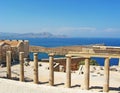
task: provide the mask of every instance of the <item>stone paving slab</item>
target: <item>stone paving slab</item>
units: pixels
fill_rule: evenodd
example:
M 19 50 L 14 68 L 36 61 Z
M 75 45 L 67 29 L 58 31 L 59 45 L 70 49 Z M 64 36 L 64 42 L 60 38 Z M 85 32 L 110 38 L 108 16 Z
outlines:
M 40 85 L 39 83 L 39 85 L 30 83 L 17 81 L 13 80 L 11 80 L 0 78 L 0 93 L 104 93 L 102 92 L 96 92 L 83 90 L 77 89 L 63 88 L 53 87 L 44 85 Z

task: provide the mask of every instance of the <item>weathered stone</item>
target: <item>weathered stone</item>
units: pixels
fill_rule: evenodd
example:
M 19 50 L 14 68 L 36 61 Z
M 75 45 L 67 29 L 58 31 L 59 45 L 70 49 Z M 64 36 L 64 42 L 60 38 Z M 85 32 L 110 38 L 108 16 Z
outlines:
M 105 59 L 105 63 L 104 67 L 105 65 L 104 72 L 104 79 L 103 92 L 108 92 L 109 90 L 109 58 L 107 58 Z
M 66 87 L 69 88 L 71 87 L 71 56 L 67 55 L 66 56 Z
M 89 89 L 89 77 L 90 71 L 90 67 L 89 62 L 90 64 L 90 58 L 85 58 L 85 64 L 84 77 L 84 89 L 87 90 Z
M 60 65 L 59 70 L 60 72 L 64 72 L 65 70 L 64 66 Z
M 50 70 L 49 75 L 49 85 L 53 86 L 54 84 L 54 67 L 53 69 L 54 61 L 53 63 L 54 59 L 54 54 L 52 53 L 50 54 L 49 55 L 49 72 Z
M 20 81 L 24 81 L 24 52 L 20 52 L 19 56 L 20 66 Z
M 6 60 L 7 72 L 7 78 L 11 79 L 11 56 L 12 52 L 11 51 L 7 51 L 6 54 Z
M 38 54 L 36 53 L 34 53 L 34 83 L 37 84 L 38 82 Z

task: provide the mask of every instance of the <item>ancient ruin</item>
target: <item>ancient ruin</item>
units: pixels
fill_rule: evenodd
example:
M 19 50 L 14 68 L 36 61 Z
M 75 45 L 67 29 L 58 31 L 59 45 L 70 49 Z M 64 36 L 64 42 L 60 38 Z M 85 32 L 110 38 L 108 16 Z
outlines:
M 0 40 L 0 64 L 3 63 L 7 62 L 6 61 L 6 53 L 7 51 L 11 51 L 12 52 L 11 59 L 13 62 L 16 61 L 20 60 L 19 59 L 19 52 L 23 52 L 26 54 L 23 56 L 27 58 L 29 55 L 29 41 L 27 40 Z
M 110 77 L 109 60 L 112 58 L 120 58 L 120 54 L 116 53 L 100 53 L 100 51 L 95 53 L 96 52 L 91 51 L 91 49 L 89 50 L 84 50 L 83 52 L 69 51 L 65 57 L 66 66 L 65 75 L 66 73 L 65 81 L 64 83 L 66 88 L 71 88 L 72 77 L 71 76 L 72 71 L 71 66 L 72 68 L 71 62 L 72 64 L 72 58 L 75 57 L 80 58 L 85 61 L 84 69 L 83 73 L 84 77 L 83 82 L 81 86 L 82 86 L 84 90 L 89 90 L 90 88 L 90 58 L 93 57 L 105 58 L 104 67 L 104 75 L 103 92 L 108 92 L 109 90 L 110 85 L 109 83 Z M 10 79 L 12 78 L 12 74 L 11 63 L 14 56 L 13 54 L 17 53 L 18 59 L 20 63 L 19 66 L 20 64 L 19 80 L 23 82 L 25 82 L 25 73 L 24 58 L 28 57 L 28 40 L 27 42 L 25 41 L 5 41 L 5 42 L 1 44 L 1 49 L 5 50 L 4 51 L 4 56 L 5 56 L 4 60 L 6 63 L 6 76 L 9 80 Z M 56 78 L 54 78 L 55 74 L 54 73 L 55 69 L 54 68 L 54 53 L 50 53 L 49 56 L 49 68 L 48 66 L 49 73 L 48 77 L 49 77 L 48 81 L 50 86 L 54 86 L 54 82 Z M 33 81 L 35 84 L 39 84 L 39 72 L 38 57 L 38 53 L 34 53 L 34 64 L 32 70 L 33 68 Z M 11 49 L 10 42 L 17 44 L 18 43 L 23 45 L 18 47 L 17 46 L 18 50 L 16 52 Z M 27 45 L 23 46 L 25 45 L 22 43 L 27 43 Z M 1 56 L 2 56 L 1 58 L 3 57 L 3 53 Z M 20 50 L 21 48 L 22 46 L 22 50 Z M 104 48 L 101 49 L 105 49 L 105 46 Z M 0 60 L 3 61 L 3 59 Z M 7 43 L 8 42 L 10 43 Z M 79 85 L 79 82 L 78 83 Z

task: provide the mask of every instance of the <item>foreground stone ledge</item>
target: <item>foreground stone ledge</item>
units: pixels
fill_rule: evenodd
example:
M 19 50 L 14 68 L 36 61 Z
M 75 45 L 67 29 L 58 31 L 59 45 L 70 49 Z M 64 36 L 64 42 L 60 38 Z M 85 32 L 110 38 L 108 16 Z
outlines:
M 50 86 L 41 85 L 41 84 L 38 85 L 31 83 L 20 82 L 11 80 L 1 79 L 0 77 L 0 82 L 2 86 L 0 86 L 0 92 L 3 93 L 8 93 L 9 90 L 9 93 L 104 93 L 102 92 L 96 92 L 83 90 L 77 89 L 62 88 L 61 88 Z

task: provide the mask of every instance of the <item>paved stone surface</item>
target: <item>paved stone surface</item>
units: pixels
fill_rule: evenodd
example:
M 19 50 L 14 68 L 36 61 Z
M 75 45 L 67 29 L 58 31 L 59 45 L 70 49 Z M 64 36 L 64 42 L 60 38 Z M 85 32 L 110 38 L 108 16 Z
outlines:
M 81 89 L 83 89 L 84 74 L 78 73 L 80 71 L 72 72 L 71 75 L 71 87 L 73 87 L 69 89 L 65 88 L 66 73 L 64 72 L 54 72 L 54 79 L 55 77 L 54 85 L 55 85 L 54 87 L 50 87 L 49 84 L 49 70 L 47 69 L 49 65 L 48 63 L 42 63 L 40 62 L 38 63 L 43 65 L 41 67 L 40 65 L 38 69 L 39 71 L 39 80 L 40 84 L 37 85 L 33 84 L 33 71 L 34 65 L 32 61 L 30 64 L 30 66 L 25 66 L 24 72 L 25 74 L 25 78 L 26 82 L 14 81 L 17 80 L 19 80 L 20 74 L 20 66 L 19 64 L 13 65 L 11 69 L 12 71 L 12 79 L 15 79 L 13 80 L 11 80 L 3 79 L 4 76 L 6 79 L 6 67 L 2 68 L 0 68 L 0 93 L 39 93 L 37 92 L 42 93 L 84 93 L 98 93 L 102 91 L 103 91 L 104 75 L 104 70 L 99 69 L 99 66 L 97 67 L 94 66 L 94 70 L 93 68 L 90 74 L 90 87 L 89 91 L 85 91 Z M 110 71 L 110 89 L 109 93 L 120 93 L 120 72 L 118 71 Z M 114 67 L 117 68 L 119 71 L 120 67 Z M 102 67 L 103 69 L 105 68 L 103 67 Z M 83 68 L 84 70 L 84 67 Z
M 4 79 L 0 78 L 0 93 L 96 93 L 98 92 L 88 91 L 77 89 L 62 88 L 48 86 L 42 85 L 38 84 L 40 85 L 28 83 L 22 82 L 11 80 Z

